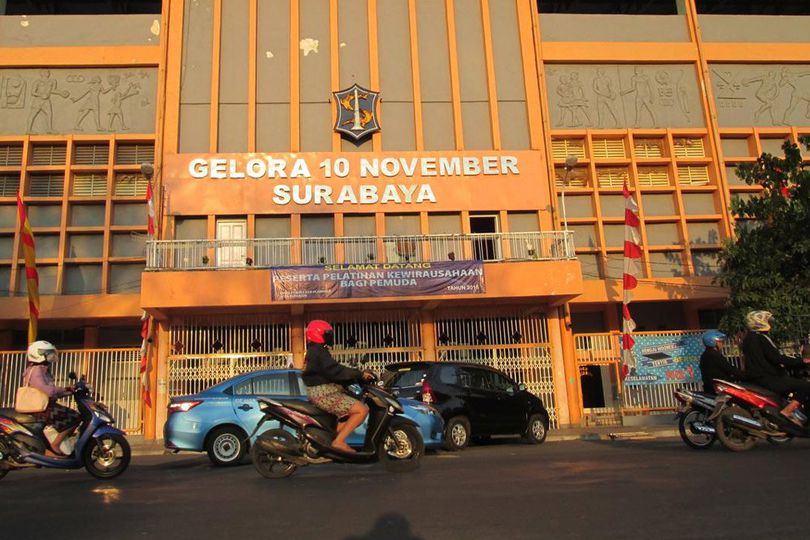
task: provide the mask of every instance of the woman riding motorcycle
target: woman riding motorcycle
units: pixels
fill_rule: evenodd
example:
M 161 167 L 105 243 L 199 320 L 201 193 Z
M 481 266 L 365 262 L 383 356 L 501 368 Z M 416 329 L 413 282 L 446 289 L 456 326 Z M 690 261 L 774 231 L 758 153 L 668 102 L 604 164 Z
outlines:
M 791 415 L 803 403 L 807 403 L 810 398 L 810 382 L 789 376 L 786 367 L 802 367 L 810 362 L 810 358 L 801 359 L 781 354 L 768 335 L 773 319 L 772 313 L 765 311 L 753 311 L 748 313 L 745 319 L 745 323 L 748 330 L 742 343 L 742 351 L 745 361 L 745 373 L 747 379 L 776 393 L 792 397 L 787 406 L 782 409 L 781 414 L 797 424 L 801 422 Z
M 703 343 L 706 348 L 700 358 L 700 367 L 704 392 L 710 394 L 715 394 L 713 380 L 720 379 L 734 381 L 743 379 L 744 375 L 742 371 L 729 362 L 720 350 L 723 342 L 727 339 L 727 336 L 718 330 L 708 330 L 702 336 Z
M 23 383 L 44 393 L 48 396 L 49 402 L 45 411 L 33 414 L 41 421 L 54 429 L 57 433 L 54 438 L 48 437 L 53 452 L 58 455 L 70 454 L 70 449 L 61 447 L 63 440 L 72 433 L 81 422 L 81 418 L 78 412 L 57 403 L 58 399 L 72 394 L 74 388 L 56 386 L 49 367 L 58 360 L 58 351 L 52 344 L 46 341 L 37 341 L 28 346 L 27 353 L 27 366 L 23 374 Z
M 307 393 L 310 401 L 319 408 L 338 417 L 337 435 L 331 447 L 344 452 L 355 452 L 346 442 L 346 438 L 364 421 L 368 414 L 368 406 L 349 396 L 341 385 L 375 378 L 373 374 L 340 365 L 333 358 L 328 348 L 334 345 L 334 335 L 332 327 L 327 321 L 313 320 L 307 326 L 305 334 L 307 345 L 304 369 L 302 378 L 307 388 Z

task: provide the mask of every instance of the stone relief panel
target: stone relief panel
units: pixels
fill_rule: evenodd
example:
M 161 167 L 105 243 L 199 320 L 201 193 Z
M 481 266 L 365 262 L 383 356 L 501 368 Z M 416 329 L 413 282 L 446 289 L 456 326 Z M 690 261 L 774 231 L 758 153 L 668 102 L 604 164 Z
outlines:
M 614 64 L 584 65 L 570 65 L 546 64 L 547 91 L 552 124 L 552 128 L 639 128 L 700 127 L 705 125 L 701 107 L 695 70 L 692 65 L 618 65 Z
M 721 127 L 757 127 L 810 125 L 810 65 L 790 65 L 770 64 L 766 65 L 710 64 L 710 75 L 718 116 L 718 122 Z
M 37 69 L 0 69 L 0 135 L 85 133 L 90 134 L 119 133 L 155 133 L 155 122 L 157 70 L 153 68 L 120 68 L 54 69 L 41 68 Z

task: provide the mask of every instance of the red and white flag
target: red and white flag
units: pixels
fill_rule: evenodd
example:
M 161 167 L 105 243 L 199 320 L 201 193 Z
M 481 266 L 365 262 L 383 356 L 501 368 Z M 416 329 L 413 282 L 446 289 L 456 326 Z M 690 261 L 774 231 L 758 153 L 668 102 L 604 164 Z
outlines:
M 142 321 L 141 332 L 142 341 L 140 353 L 141 357 L 140 366 L 140 374 L 142 390 L 142 398 L 147 407 L 152 407 L 149 383 L 150 369 L 149 355 L 150 353 L 151 335 L 150 318 L 145 310 L 140 320 Z
M 641 253 L 641 239 L 639 230 L 640 222 L 638 215 L 638 207 L 630 192 L 626 183 L 622 186 L 625 203 L 625 228 L 624 251 L 623 288 L 623 301 L 622 312 L 623 316 L 622 333 L 622 376 L 626 376 L 631 369 L 635 368 L 636 363 L 632 351 L 635 342 L 632 335 L 636 325 L 630 313 L 629 305 L 632 300 L 632 292 L 637 286 L 640 273 Z
M 153 199 L 153 194 L 151 184 L 151 180 L 147 181 L 146 195 L 146 199 L 148 211 L 147 226 L 148 235 L 150 239 L 153 239 L 155 235 L 155 209 Z

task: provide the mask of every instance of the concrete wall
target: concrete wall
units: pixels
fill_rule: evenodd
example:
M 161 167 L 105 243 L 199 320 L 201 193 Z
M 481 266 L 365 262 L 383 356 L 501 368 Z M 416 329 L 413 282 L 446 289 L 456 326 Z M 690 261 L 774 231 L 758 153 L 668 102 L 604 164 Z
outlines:
M 47 15 L 25 16 L 0 16 L 0 47 L 52 47 L 93 46 L 150 45 L 158 45 L 160 41 L 160 15 L 146 14 L 148 15 Z
M 677 42 L 690 41 L 686 18 L 678 15 L 624 15 L 558 14 L 544 13 L 540 15 L 541 38 L 546 41 L 640 42 Z

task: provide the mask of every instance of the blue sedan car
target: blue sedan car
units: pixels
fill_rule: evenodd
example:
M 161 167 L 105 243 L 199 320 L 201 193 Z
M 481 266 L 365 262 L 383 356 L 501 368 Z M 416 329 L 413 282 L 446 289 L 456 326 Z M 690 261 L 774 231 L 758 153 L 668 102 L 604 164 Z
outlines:
M 168 406 L 168 418 L 164 428 L 164 444 L 166 448 L 175 451 L 205 451 L 215 465 L 232 465 L 240 462 L 249 448 L 243 442 L 248 434 L 252 432 L 263 414 L 258 409 L 257 397 L 296 399 L 307 400 L 306 391 L 299 370 L 283 369 L 251 372 L 232 378 L 194 395 L 172 398 Z M 429 405 L 410 399 L 400 399 L 407 417 L 417 423 L 427 448 L 439 448 L 442 443 L 444 423 L 440 414 Z M 365 423 L 354 431 L 347 441 L 353 447 L 363 447 L 366 429 Z M 259 432 L 279 427 L 278 422 L 268 420 Z

